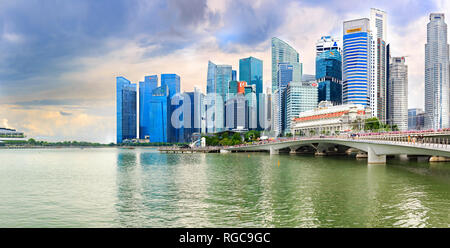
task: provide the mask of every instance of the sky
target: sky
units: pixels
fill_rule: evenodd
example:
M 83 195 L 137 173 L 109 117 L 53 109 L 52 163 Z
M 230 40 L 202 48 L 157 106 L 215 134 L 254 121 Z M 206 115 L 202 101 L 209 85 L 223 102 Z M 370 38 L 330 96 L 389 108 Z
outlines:
M 426 41 L 426 25 L 431 12 L 445 12 L 448 24 L 450 1 L 444 0 L 423 1 L 419 0 L 348 0 L 344 1 L 332 0 L 276 0 L 243 0 L 84 0 L 63 1 L 53 0 L 0 0 L 0 127 L 9 127 L 25 132 L 28 137 L 51 141 L 74 140 L 108 143 L 115 142 L 116 125 L 115 112 L 115 77 L 123 76 L 135 83 L 143 80 L 144 76 L 165 73 L 175 73 L 181 76 L 181 91 L 191 91 L 196 85 L 205 91 L 208 59 L 217 64 L 230 64 L 237 70 L 239 59 L 252 56 L 263 60 L 263 80 L 265 89 L 271 85 L 271 61 L 270 38 L 277 37 L 287 42 L 299 52 L 305 74 L 315 74 L 315 43 L 321 36 L 331 35 L 342 39 L 342 23 L 346 20 L 370 17 L 370 8 L 376 8 L 386 11 L 388 15 L 387 43 L 391 44 L 392 56 L 407 56 L 409 84 L 408 97 L 409 108 L 423 108 L 424 96 L 424 45 Z

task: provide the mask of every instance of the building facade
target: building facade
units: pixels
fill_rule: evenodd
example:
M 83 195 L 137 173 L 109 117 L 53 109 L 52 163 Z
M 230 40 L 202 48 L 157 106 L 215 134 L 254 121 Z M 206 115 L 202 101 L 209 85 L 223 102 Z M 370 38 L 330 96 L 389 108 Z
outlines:
M 256 114 L 255 122 L 257 130 L 262 130 L 263 128 L 260 122 L 261 117 L 263 116 L 262 111 L 264 111 L 262 104 L 263 98 L 263 61 L 259 59 L 252 57 L 244 58 L 239 60 L 239 80 L 247 82 L 247 86 L 253 85 L 255 89 L 256 101 L 254 107 Z
M 277 74 L 278 64 L 279 63 L 287 62 L 293 66 L 293 81 L 297 82 L 301 81 L 302 73 L 302 65 L 299 60 L 300 57 L 298 52 L 288 44 L 280 39 L 275 37 L 273 37 L 271 41 L 272 65 L 272 93 L 276 91 L 278 84 Z
M 341 51 L 341 47 L 339 43 L 340 41 L 336 38 L 329 36 L 322 36 L 316 43 L 316 56 L 318 56 L 324 52 L 334 50 L 338 50 L 340 53 Z
M 293 81 L 293 75 L 294 69 L 292 65 L 286 62 L 278 63 L 277 74 L 277 79 L 278 81 L 277 86 L 277 90 L 272 94 L 275 96 L 274 101 L 273 125 L 274 127 L 275 136 L 278 136 L 283 133 L 286 128 L 286 122 L 287 118 L 286 105 L 287 101 L 286 96 L 286 90 L 289 83 Z
M 344 21 L 343 28 L 343 103 L 346 104 L 352 103 L 367 106 L 371 105 L 370 99 L 372 74 L 371 74 L 373 42 L 372 41 L 372 36 L 370 32 L 370 22 L 367 18 Z
M 206 126 L 208 133 L 212 133 L 221 132 L 225 130 L 225 102 L 227 98 L 229 83 L 232 79 L 232 69 L 231 65 L 217 65 L 209 61 L 208 64 L 207 85 L 206 106 Z
M 318 107 L 314 109 L 300 113 L 297 117 L 293 119 L 292 130 L 295 135 L 313 136 L 318 135 L 335 135 L 343 133 L 343 132 L 358 131 L 363 129 L 364 120 L 371 117 L 370 108 L 359 104 L 347 104 L 334 106 L 330 103 L 325 101 L 320 103 Z
M 318 83 L 318 101 L 328 101 L 335 105 L 339 105 L 342 104 L 342 59 L 340 51 L 336 48 L 334 48 L 323 51 L 317 55 L 316 60 L 316 79 Z
M 373 33 L 373 42 L 375 43 L 374 50 L 373 68 L 375 69 L 374 73 L 373 82 L 373 91 L 374 91 L 372 103 L 376 112 L 372 112 L 373 116 L 376 116 L 381 122 L 386 123 L 387 117 L 387 62 L 386 40 L 387 38 L 387 13 L 379 9 L 371 8 L 370 21 L 371 29 Z
M 429 17 L 429 22 L 427 25 L 427 42 L 425 45 L 425 111 L 426 115 L 425 122 L 426 127 L 432 129 L 449 128 L 449 45 L 447 42 L 447 25 L 445 22 L 445 17 L 443 13 L 432 13 Z
M 287 87 L 286 92 L 286 121 L 285 119 L 286 126 L 285 133 L 291 133 L 291 123 L 293 118 L 298 116 L 301 113 L 305 111 L 311 110 L 317 107 L 318 93 L 318 85 L 316 81 L 306 81 L 304 82 L 290 82 Z
M 137 115 L 136 117 L 137 107 L 136 103 L 137 99 L 136 84 L 132 84 L 130 81 L 123 77 L 116 77 L 116 134 L 116 143 L 122 143 L 127 140 L 131 140 L 137 138 Z
M 392 57 L 391 62 L 389 66 L 390 70 L 389 75 L 390 75 L 389 88 L 389 97 L 390 107 L 388 110 L 388 114 L 389 124 L 394 125 L 398 127 L 400 131 L 404 131 L 408 130 L 408 68 L 405 62 L 405 57 Z
M 420 108 L 415 108 L 411 109 L 408 109 L 408 130 L 420 130 L 424 129 L 424 124 L 425 112 Z

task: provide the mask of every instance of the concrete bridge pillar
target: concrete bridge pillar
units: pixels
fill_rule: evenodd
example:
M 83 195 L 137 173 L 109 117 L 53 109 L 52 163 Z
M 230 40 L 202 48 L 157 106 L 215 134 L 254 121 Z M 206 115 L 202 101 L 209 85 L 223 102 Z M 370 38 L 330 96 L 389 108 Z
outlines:
M 297 151 L 295 151 L 299 148 L 297 147 L 290 147 L 290 154 L 297 154 Z
M 376 154 L 371 146 L 369 146 L 368 149 L 368 164 L 386 164 L 386 155 L 378 155 Z
M 279 154 L 279 150 L 274 148 L 274 147 L 271 146 L 270 149 L 270 155 L 274 155 Z

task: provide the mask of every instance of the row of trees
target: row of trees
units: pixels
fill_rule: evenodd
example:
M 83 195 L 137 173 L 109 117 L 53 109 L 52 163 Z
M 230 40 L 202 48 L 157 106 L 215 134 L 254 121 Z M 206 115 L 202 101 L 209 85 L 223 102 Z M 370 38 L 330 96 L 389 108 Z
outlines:
M 227 146 L 243 144 L 245 142 L 247 143 L 257 141 L 260 137 L 261 133 L 262 132 L 254 130 L 250 130 L 252 131 L 245 132 L 242 136 L 240 133 L 235 133 L 225 132 L 217 133 L 212 136 L 204 136 L 206 141 L 206 145 L 211 146 Z
M 399 130 L 397 125 L 393 124 L 395 125 L 385 124 L 381 123 L 377 117 L 373 117 L 365 120 L 364 126 L 364 130 L 369 131 L 375 132 L 390 131 L 397 131 Z

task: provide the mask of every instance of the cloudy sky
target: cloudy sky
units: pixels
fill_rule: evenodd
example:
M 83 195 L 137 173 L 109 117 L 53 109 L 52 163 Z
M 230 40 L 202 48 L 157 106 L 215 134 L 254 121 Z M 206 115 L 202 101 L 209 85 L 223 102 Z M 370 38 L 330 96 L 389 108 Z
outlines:
M 302 0 L 298 1 L 242 0 L 82 0 L 67 1 L 47 0 L 0 0 L 0 125 L 24 131 L 30 137 L 49 140 L 79 140 L 105 142 L 115 142 L 115 77 L 121 75 L 134 82 L 141 81 L 147 75 L 166 73 L 176 73 L 181 75 L 181 90 L 190 91 L 196 85 L 205 90 L 208 59 L 219 64 L 229 64 L 238 69 L 238 59 L 251 56 L 262 59 L 264 64 L 264 84 L 270 86 L 270 39 L 274 36 L 281 38 L 299 51 L 305 74 L 315 74 L 315 41 L 324 35 L 342 36 L 342 21 L 356 18 L 369 17 L 371 6 L 388 12 L 388 41 L 391 45 L 393 56 L 406 56 L 409 67 L 409 107 L 423 107 L 424 90 L 424 45 L 426 41 L 426 26 L 430 12 L 444 12 L 449 19 L 450 1 L 444 0 L 427 1 L 417 0 L 345 0 Z

